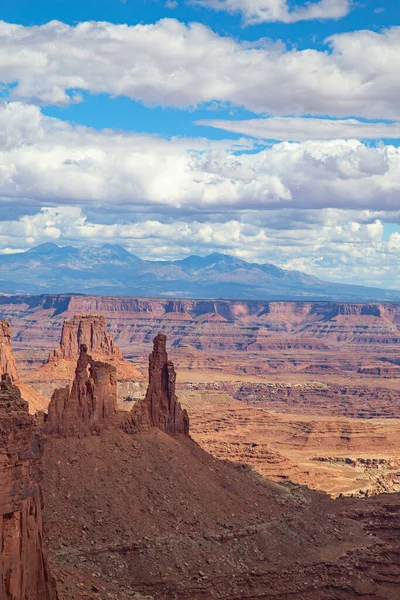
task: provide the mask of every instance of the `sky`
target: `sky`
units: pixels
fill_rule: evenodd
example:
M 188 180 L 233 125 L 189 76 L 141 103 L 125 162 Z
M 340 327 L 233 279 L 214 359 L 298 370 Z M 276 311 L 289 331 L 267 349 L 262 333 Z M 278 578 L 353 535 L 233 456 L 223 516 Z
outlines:
M 0 253 L 23 251 L 44 242 L 78 246 L 117 243 L 146 259 L 179 259 L 189 255 L 223 252 L 251 261 L 301 270 L 326 280 L 400 289 L 400 2 L 394 0 L 102 0 L 16 0 L 0 5 Z

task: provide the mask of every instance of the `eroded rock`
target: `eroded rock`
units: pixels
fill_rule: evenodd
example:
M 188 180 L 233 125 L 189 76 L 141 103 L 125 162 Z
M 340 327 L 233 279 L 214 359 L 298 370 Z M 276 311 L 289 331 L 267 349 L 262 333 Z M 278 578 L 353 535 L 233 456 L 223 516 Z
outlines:
M 75 359 L 79 356 L 81 346 L 85 345 L 89 354 L 96 359 L 100 357 L 103 361 L 106 357 L 120 360 L 124 359 L 120 350 L 115 344 L 112 337 L 107 331 L 106 322 L 103 316 L 95 315 L 76 315 L 71 319 L 64 322 L 60 342 L 56 349 L 50 354 L 49 359 Z
M 149 381 L 146 396 L 134 406 L 129 416 L 123 423 L 123 428 L 130 432 L 142 431 L 153 427 L 157 427 L 169 435 L 182 434 L 189 435 L 189 419 L 187 411 L 182 409 L 175 392 L 176 375 L 173 363 L 169 361 L 166 349 L 166 335 L 160 334 L 155 336 L 153 350 L 149 357 Z
M 0 569 L 0 599 L 5 600 L 54 600 L 56 596 L 55 587 L 48 570 L 46 554 L 43 547 L 42 500 L 40 485 L 41 475 L 41 461 L 43 450 L 43 442 L 34 417 L 28 414 L 28 403 L 23 400 L 19 390 L 12 382 L 9 374 L 2 374 L 0 386 L 0 549 L 1 554 Z
M 77 364 L 74 381 L 70 389 L 69 386 L 55 390 L 49 405 L 47 424 L 47 432 L 50 434 L 68 436 L 72 435 L 83 436 L 98 432 L 105 428 L 115 425 L 117 412 L 116 368 L 110 364 L 94 360 L 88 353 L 86 345 L 81 345 L 79 358 Z
M 0 321 L 0 375 L 7 373 L 13 382 L 18 379 L 18 374 L 16 365 L 12 350 L 11 335 L 11 327 L 7 321 Z

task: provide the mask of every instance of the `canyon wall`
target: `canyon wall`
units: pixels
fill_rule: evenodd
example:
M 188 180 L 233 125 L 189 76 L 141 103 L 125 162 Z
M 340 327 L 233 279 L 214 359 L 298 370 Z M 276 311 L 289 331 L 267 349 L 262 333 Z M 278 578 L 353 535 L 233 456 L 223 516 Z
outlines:
M 18 375 L 17 368 L 13 354 L 12 349 L 11 337 L 12 335 L 10 325 L 5 321 L 0 321 L 0 375 L 6 373 L 8 374 L 12 381 L 18 380 Z
M 56 596 L 54 585 L 49 574 L 46 556 L 43 546 L 42 499 L 40 487 L 43 446 L 41 435 L 36 427 L 35 419 L 28 414 L 28 404 L 22 399 L 18 388 L 13 385 L 8 375 L 3 375 L 0 384 L 0 548 L 1 555 L 0 568 L 0 599 L 5 600 L 54 600 Z
M 324 343 L 377 344 L 384 346 L 398 345 L 400 341 L 400 303 L 379 303 L 359 304 L 328 302 L 283 302 L 216 300 L 185 300 L 56 295 L 29 297 L 0 297 L 0 318 L 9 320 L 14 330 L 14 339 L 19 348 L 34 348 L 41 339 L 41 347 L 54 348 L 59 342 L 64 320 L 85 313 L 94 313 L 106 319 L 109 329 L 119 347 L 126 353 L 146 344 L 160 331 L 167 335 L 172 346 L 189 346 L 195 349 L 208 350 L 225 349 L 243 351 L 268 349 L 277 344 L 277 334 L 282 347 L 290 347 L 294 342 L 299 349 L 317 347 Z M 63 354 L 77 350 L 79 341 L 74 341 L 68 349 L 68 327 L 63 336 L 66 340 L 56 352 Z
M 7 374 L 11 381 L 17 385 L 22 396 L 29 404 L 29 408 L 32 413 L 34 413 L 39 410 L 43 410 L 47 407 L 48 401 L 39 392 L 35 390 L 20 379 L 12 348 L 11 331 L 11 327 L 7 321 L 0 321 L 0 376 L 3 374 Z

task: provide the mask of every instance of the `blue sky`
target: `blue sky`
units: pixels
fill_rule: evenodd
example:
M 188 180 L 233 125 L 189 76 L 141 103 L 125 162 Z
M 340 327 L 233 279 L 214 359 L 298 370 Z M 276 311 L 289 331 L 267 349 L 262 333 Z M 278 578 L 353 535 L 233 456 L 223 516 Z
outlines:
M 191 253 L 227 252 L 248 259 L 311 272 L 326 279 L 400 288 L 400 124 L 398 55 L 400 51 L 400 6 L 396 0 L 314 0 L 308 3 L 297 0 L 125 0 L 43 0 L 36 2 L 16 0 L 0 7 L 0 78 L 3 102 L 0 106 L 0 252 L 21 251 L 44 241 L 77 245 L 117 242 L 144 258 L 181 258 Z

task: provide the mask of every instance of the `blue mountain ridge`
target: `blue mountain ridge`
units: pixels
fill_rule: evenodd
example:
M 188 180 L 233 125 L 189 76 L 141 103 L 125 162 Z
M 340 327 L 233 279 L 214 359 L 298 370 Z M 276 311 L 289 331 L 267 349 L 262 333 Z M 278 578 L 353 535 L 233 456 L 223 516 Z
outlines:
M 25 252 L 5 255 L 0 255 L 0 294 L 67 293 L 174 297 L 282 300 L 328 300 L 362 302 L 371 301 L 400 301 L 400 291 L 375 288 L 324 281 L 300 271 L 283 269 L 271 264 L 251 263 L 231 255 L 216 252 L 205 256 L 192 255 L 176 261 L 144 260 L 117 244 L 106 244 L 102 246 L 63 247 L 53 243 L 44 243 Z

